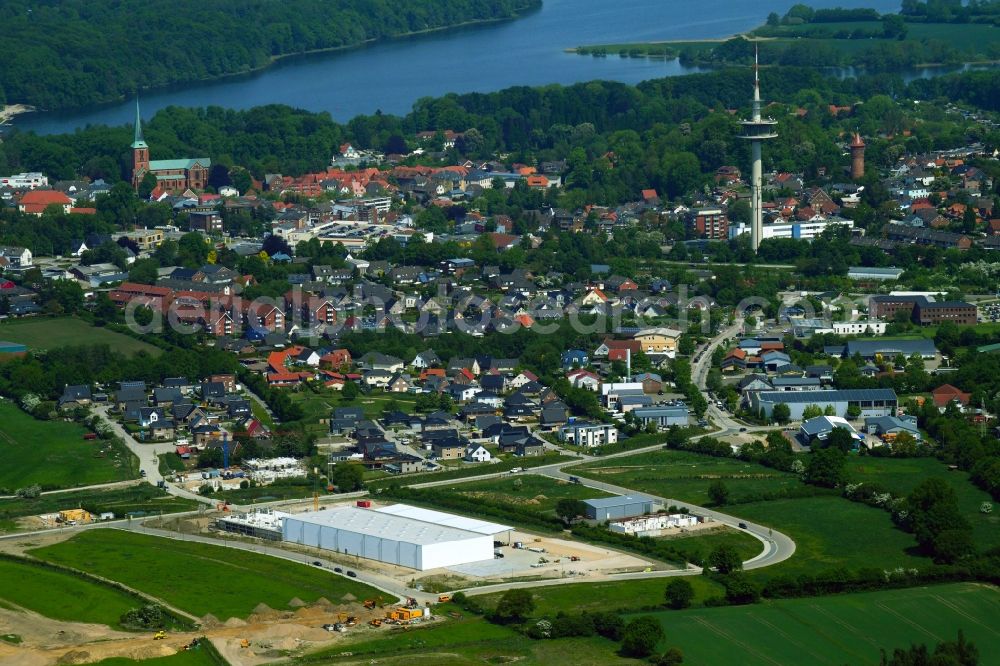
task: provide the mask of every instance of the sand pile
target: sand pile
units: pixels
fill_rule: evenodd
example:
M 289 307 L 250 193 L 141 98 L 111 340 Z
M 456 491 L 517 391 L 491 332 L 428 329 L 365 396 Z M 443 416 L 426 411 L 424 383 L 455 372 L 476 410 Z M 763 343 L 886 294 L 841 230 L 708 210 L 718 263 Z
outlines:
M 82 664 L 87 662 L 90 658 L 90 653 L 83 650 L 71 650 L 60 657 L 56 663 L 62 665 Z
M 300 608 L 306 605 L 304 601 L 297 597 L 293 597 L 288 603 L 287 606 L 294 608 Z
M 200 620 L 202 627 L 207 629 L 212 628 L 216 628 L 221 624 L 219 619 L 215 616 L 211 614 L 205 614 Z
M 224 624 L 224 626 L 229 627 L 238 627 L 245 626 L 248 624 L 245 620 L 235 617 L 230 617 Z

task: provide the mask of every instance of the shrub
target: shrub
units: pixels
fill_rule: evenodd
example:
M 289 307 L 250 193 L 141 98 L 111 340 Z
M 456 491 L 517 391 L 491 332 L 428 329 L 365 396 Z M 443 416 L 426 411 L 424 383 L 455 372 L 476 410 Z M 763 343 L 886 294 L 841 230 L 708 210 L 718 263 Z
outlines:
M 665 597 L 667 605 L 671 608 L 677 610 L 689 607 L 694 597 L 694 591 L 689 581 L 682 578 L 675 578 L 668 583 L 665 589 Z
M 152 604 L 139 608 L 135 608 L 128 611 L 122 615 L 119 621 L 123 627 L 138 629 L 143 629 L 164 628 L 167 619 L 162 607 Z
M 631 621 L 625 626 L 622 637 L 622 653 L 628 656 L 639 657 L 646 657 L 652 653 L 657 643 L 664 638 L 664 632 L 659 622 L 653 616 L 642 616 Z

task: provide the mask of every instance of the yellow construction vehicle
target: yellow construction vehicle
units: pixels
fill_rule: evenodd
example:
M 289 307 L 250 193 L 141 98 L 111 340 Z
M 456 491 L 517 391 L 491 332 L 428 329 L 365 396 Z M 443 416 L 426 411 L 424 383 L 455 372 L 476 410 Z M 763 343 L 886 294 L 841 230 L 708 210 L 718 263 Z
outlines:
M 342 623 L 346 621 L 348 617 L 348 613 L 344 612 L 338 612 L 337 615 L 338 621 Z
M 366 599 L 364 602 L 364 607 L 368 609 L 374 609 L 376 605 L 376 601 L 373 599 Z
M 438 602 L 441 603 L 445 603 L 451 601 L 451 596 L 447 594 L 441 594 L 438 598 Z
M 154 634 L 153 639 L 154 640 L 164 640 L 166 637 L 166 632 L 163 630 L 159 630 Z
M 370 619 L 369 624 L 374 627 L 380 627 L 382 624 L 382 620 L 378 618 L 375 618 L 371 620 Z
M 250 647 L 250 643 L 248 639 L 245 638 L 240 640 L 240 647 L 243 648 L 248 648 Z
M 354 616 L 349 616 L 346 621 L 346 626 L 351 627 L 356 626 L 358 621 L 358 618 Z

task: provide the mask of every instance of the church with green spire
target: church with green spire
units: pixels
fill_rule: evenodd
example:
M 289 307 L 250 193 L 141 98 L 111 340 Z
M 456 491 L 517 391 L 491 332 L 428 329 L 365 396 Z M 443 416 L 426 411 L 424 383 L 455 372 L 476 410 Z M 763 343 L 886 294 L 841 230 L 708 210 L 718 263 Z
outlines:
M 212 162 L 208 157 L 159 160 L 150 160 L 149 148 L 143 137 L 141 116 L 137 97 L 134 137 L 131 147 L 133 151 L 133 166 L 132 183 L 137 191 L 147 174 L 151 173 L 158 180 L 156 189 L 164 193 L 192 190 L 203 190 L 207 185 L 209 171 Z

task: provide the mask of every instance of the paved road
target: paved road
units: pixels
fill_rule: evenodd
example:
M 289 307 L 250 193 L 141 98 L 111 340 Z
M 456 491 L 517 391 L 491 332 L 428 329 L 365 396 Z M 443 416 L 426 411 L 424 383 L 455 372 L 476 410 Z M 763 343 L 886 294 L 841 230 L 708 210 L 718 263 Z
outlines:
M 579 477 L 579 482 L 585 486 L 620 495 L 639 494 L 648 496 L 666 505 L 686 506 L 690 511 L 736 529 L 742 529 L 760 541 L 763 547 L 761 553 L 743 563 L 746 569 L 762 568 L 784 561 L 795 553 L 795 543 L 787 535 L 734 516 L 679 500 L 656 496 L 616 485 Z M 113 525 L 97 524 L 73 529 L 89 529 L 113 526 L 176 539 L 206 543 L 257 552 L 294 561 L 312 562 L 318 560 L 326 571 L 336 566 L 346 567 L 320 557 L 301 555 L 262 543 L 227 540 L 149 528 L 140 521 L 119 522 Z M 603 580 L 649 579 L 701 573 L 701 569 L 693 566 L 685 569 L 587 577 L 583 579 L 575 577 L 537 581 L 512 582 L 466 589 L 467 594 L 485 594 L 514 588 L 546 586 Z M 96 409 L 111 425 L 113 430 L 139 459 L 141 469 L 147 470 L 147 482 L 155 484 L 161 480 L 158 455 L 173 450 L 173 444 L 145 444 L 137 442 L 121 425 L 108 418 L 108 405 Z M 603 461 L 661 449 L 661 444 L 596 457 L 584 454 L 575 459 L 527 469 L 522 474 L 529 473 L 566 481 L 572 476 L 564 470 L 595 460 Z M 724 339 L 735 337 L 743 323 L 738 320 L 722 330 L 696 353 L 697 359 L 692 366 L 692 379 L 701 390 L 705 390 L 712 352 Z M 416 592 L 397 580 L 360 568 L 359 580 L 398 597 L 412 596 L 422 603 L 436 600 L 436 595 Z M 708 414 L 719 427 L 706 435 L 723 436 L 738 432 L 745 427 L 709 402 Z M 495 472 L 461 478 L 415 483 L 410 487 L 421 488 L 460 484 L 510 476 L 510 472 Z M 217 502 L 166 483 L 166 490 L 175 496 L 186 497 L 213 506 Z M 278 501 L 255 504 L 259 507 L 310 503 L 311 497 L 296 501 Z M 366 491 L 335 496 L 332 500 L 341 501 L 364 496 Z M 22 533 L 1 538 L 22 538 L 29 535 Z M 767 430 L 768 428 L 751 427 L 749 431 Z M 189 512 L 181 515 L 192 515 L 198 512 Z
M 81 491 L 104 490 L 129 487 L 140 484 L 144 481 L 140 479 L 131 479 L 128 480 L 83 486 L 71 487 L 41 492 L 40 495 L 44 496 L 61 494 Z M 17 495 L 0 495 L 0 500 L 9 499 L 17 499 Z
M 166 482 L 159 470 L 159 455 L 175 451 L 175 443 L 140 443 L 118 422 L 109 417 L 110 405 L 102 405 L 93 410 L 109 423 L 114 434 L 122 439 L 131 452 L 138 458 L 140 469 L 146 472 L 145 480 L 152 485 L 158 485 L 160 481 L 165 481 L 165 490 L 172 495 L 189 499 L 214 506 L 219 501 L 186 490 Z
M 770 528 L 752 523 L 728 514 L 680 500 L 668 498 L 582 477 L 576 477 L 581 485 L 619 495 L 641 495 L 650 497 L 666 506 L 686 507 L 693 513 L 710 518 L 714 521 L 746 532 L 762 543 L 763 547 L 762 552 L 744 563 L 744 568 L 749 569 L 766 567 L 783 561 L 794 555 L 795 543 L 791 538 Z M 542 474 L 555 479 L 569 481 L 570 475 L 562 469 L 546 469 Z M 747 527 L 741 528 L 741 523 Z

